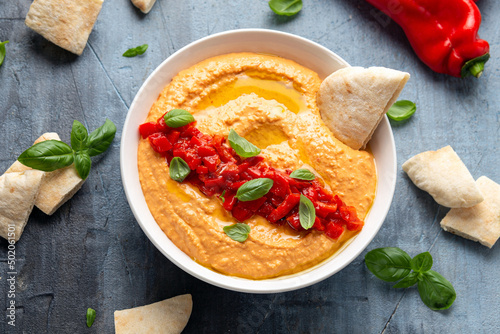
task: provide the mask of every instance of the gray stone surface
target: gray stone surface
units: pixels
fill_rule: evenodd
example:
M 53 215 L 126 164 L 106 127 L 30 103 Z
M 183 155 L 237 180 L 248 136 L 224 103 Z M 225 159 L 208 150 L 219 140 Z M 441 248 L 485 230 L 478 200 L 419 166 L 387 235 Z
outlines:
M 484 174 L 499 183 L 500 71 L 500 8 L 494 0 L 481 0 L 478 4 L 483 14 L 480 36 L 490 42 L 492 57 L 482 78 L 464 80 L 434 73 L 417 59 L 400 28 L 392 21 L 377 20 L 374 9 L 362 0 L 324 0 L 306 1 L 303 11 L 293 18 L 279 17 L 270 12 L 266 1 L 158 0 L 149 15 L 143 15 L 127 0 L 106 1 L 82 56 L 77 57 L 52 44 L 26 27 L 24 22 L 31 0 L 0 1 L 0 40 L 9 40 L 6 59 L 0 70 L 0 171 L 4 171 L 42 132 L 55 131 L 67 142 L 72 122 L 76 118 L 93 130 L 108 117 L 118 125 L 117 136 L 110 150 L 93 161 L 93 168 L 87 181 L 75 197 L 50 217 L 35 208 L 21 239 L 17 244 L 16 327 L 7 326 L 7 317 L 0 316 L 0 333 L 113 333 L 113 310 L 138 306 L 186 293 L 193 294 L 194 309 L 185 333 L 500 333 L 500 245 L 491 249 L 441 231 L 439 223 L 448 210 L 435 203 L 429 195 L 416 188 L 401 170 L 401 164 L 413 154 L 451 144 L 476 178 Z M 149 241 L 136 222 L 126 201 L 119 173 L 119 144 L 123 123 L 134 96 L 148 75 L 168 56 L 190 42 L 214 33 L 239 28 L 268 28 L 297 34 L 324 45 L 354 65 L 366 66 L 379 65 L 407 71 L 413 76 L 400 97 L 416 101 L 419 110 L 408 122 L 392 123 L 398 154 L 398 178 L 394 200 L 384 225 L 367 250 L 388 246 L 402 247 L 412 255 L 429 250 L 434 256 L 435 268 L 452 282 L 459 296 L 449 311 L 433 312 L 423 305 L 415 288 L 396 290 L 368 273 L 363 260 L 365 252 L 341 272 L 316 285 L 293 292 L 264 295 L 243 294 L 216 288 L 188 275 L 164 258 Z M 3 238 L 0 242 L 0 305 L 3 315 L 8 305 L 7 243 Z M 124 50 L 144 43 L 150 44 L 147 53 L 141 57 L 123 58 Z M 97 318 L 91 329 L 85 327 L 85 313 L 88 306 L 97 310 Z

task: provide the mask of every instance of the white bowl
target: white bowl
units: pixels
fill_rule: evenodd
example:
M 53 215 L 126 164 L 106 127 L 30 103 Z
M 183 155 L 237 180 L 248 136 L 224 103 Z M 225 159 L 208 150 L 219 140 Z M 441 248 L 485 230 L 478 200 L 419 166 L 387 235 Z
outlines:
M 124 125 L 121 143 L 120 162 L 122 179 L 128 202 L 140 226 L 151 241 L 167 258 L 183 270 L 204 281 L 220 287 L 236 291 L 255 293 L 273 293 L 293 290 L 309 286 L 333 275 L 353 261 L 367 246 L 375 236 L 383 223 L 387 214 L 393 197 L 396 180 L 396 153 L 393 135 L 388 119 L 383 119 L 370 142 L 370 146 L 374 155 L 378 174 L 376 197 L 362 230 L 342 251 L 310 269 L 291 275 L 277 278 L 261 280 L 252 280 L 224 275 L 201 266 L 175 246 L 159 227 L 149 210 L 142 191 L 138 176 L 137 153 L 139 138 L 138 128 L 145 120 L 152 105 L 162 90 L 178 72 L 210 57 L 227 53 L 249 51 L 276 55 L 293 60 L 317 72 L 322 79 L 338 69 L 349 66 L 344 60 L 329 50 L 309 40 L 290 34 L 276 31 L 260 29 L 244 29 L 224 32 L 207 37 L 187 45 L 166 59 L 148 78 L 137 93 L 130 108 Z

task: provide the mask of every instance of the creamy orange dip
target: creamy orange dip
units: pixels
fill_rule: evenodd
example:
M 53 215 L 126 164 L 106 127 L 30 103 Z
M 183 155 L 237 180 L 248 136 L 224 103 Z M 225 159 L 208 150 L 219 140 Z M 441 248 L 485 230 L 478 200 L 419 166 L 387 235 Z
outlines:
M 197 121 L 197 128 L 206 134 L 213 135 L 217 134 L 227 137 L 231 128 L 261 149 L 261 153 L 272 167 L 283 169 L 309 168 L 314 171 L 332 192 L 339 195 L 345 203 L 356 208 L 360 219 L 364 219 L 373 201 L 376 188 L 376 172 L 373 157 L 370 152 L 353 150 L 336 139 L 321 120 L 315 97 L 322 81 L 316 73 L 292 61 L 278 57 L 251 53 L 237 53 L 210 58 L 180 72 L 162 92 L 152 107 L 146 122 L 156 121 L 169 110 L 179 108 L 187 110 L 192 113 Z M 249 238 L 242 243 L 230 239 L 223 231 L 223 227 L 237 222 L 222 206 L 219 199 L 207 197 L 195 187 L 187 183 L 179 183 L 170 179 L 168 166 L 164 158 L 152 150 L 147 139 L 140 139 L 138 153 L 138 162 L 140 181 L 150 211 L 161 228 L 174 244 L 200 264 L 225 274 L 254 279 L 264 279 L 299 272 L 316 264 L 331 256 L 357 233 L 346 230 L 338 240 L 334 240 L 317 231 L 299 233 L 286 226 L 276 226 L 259 216 L 254 216 L 245 222 L 252 228 Z

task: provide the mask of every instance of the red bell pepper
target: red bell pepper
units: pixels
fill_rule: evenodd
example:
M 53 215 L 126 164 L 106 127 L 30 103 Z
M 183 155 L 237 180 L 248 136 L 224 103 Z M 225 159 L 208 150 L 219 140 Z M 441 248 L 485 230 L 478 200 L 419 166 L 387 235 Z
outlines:
M 473 0 L 366 0 L 390 17 L 401 26 L 414 50 L 420 59 L 435 72 L 448 74 L 457 77 L 464 77 L 471 75 L 478 77 L 483 73 L 485 63 L 489 58 L 489 45 L 487 41 L 478 38 L 477 34 L 481 21 L 481 15 L 478 8 Z

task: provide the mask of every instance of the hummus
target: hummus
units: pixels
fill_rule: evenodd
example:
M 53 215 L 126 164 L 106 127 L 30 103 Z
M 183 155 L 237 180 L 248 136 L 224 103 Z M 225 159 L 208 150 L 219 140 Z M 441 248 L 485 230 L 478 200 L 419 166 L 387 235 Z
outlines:
M 262 154 L 270 165 L 279 169 L 308 168 L 316 173 L 321 181 L 334 193 L 339 195 L 346 204 L 355 207 L 360 219 L 364 219 L 373 202 L 376 186 L 376 172 L 373 157 L 369 152 L 352 150 L 336 139 L 321 120 L 316 103 L 316 94 L 322 81 L 316 73 L 292 61 L 277 57 L 250 53 L 240 53 L 220 56 L 208 59 L 180 72 L 164 90 L 152 107 L 146 122 L 156 121 L 167 111 L 177 108 L 185 109 L 192 113 L 197 121 L 197 128 L 206 134 L 227 136 L 230 128 L 263 150 Z M 357 233 L 346 230 L 339 239 L 334 240 L 317 231 L 299 233 L 286 226 L 277 226 L 256 215 L 245 221 L 251 228 L 250 236 L 243 244 L 233 240 L 223 232 L 223 227 L 237 222 L 222 206 L 219 199 L 207 197 L 195 187 L 187 183 L 179 183 L 170 179 L 166 161 L 150 147 L 148 140 L 140 139 L 138 153 L 138 163 L 140 180 L 147 204 L 155 220 L 173 243 L 197 262 L 214 270 L 225 274 L 254 279 L 264 279 L 298 272 L 310 267 L 329 257 L 337 251 Z

